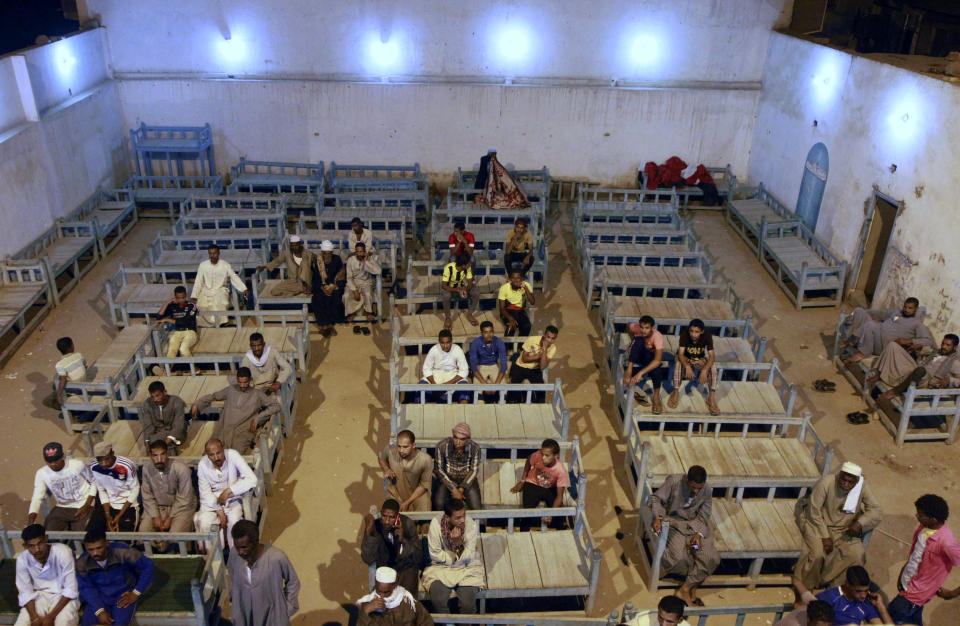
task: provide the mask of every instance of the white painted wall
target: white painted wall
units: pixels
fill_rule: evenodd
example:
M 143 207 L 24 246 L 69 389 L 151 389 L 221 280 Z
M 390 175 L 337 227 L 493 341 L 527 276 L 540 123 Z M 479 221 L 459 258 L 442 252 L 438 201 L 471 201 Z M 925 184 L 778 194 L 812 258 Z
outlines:
M 41 113 L 80 95 L 108 79 L 108 73 L 103 44 L 104 29 L 95 29 L 74 35 L 53 43 L 28 49 L 22 53 L 26 60 L 38 109 Z
M 896 253 L 890 256 L 875 299 L 879 305 L 895 305 L 911 294 L 928 307 L 936 332 L 956 332 L 960 324 L 960 285 L 953 272 L 960 264 L 960 225 L 957 220 L 957 191 L 954 174 L 960 158 L 960 127 L 955 123 L 956 111 L 960 110 L 960 90 L 948 83 L 776 33 L 771 39 L 762 95 L 759 103 L 749 168 L 751 181 L 763 183 L 791 207 L 795 206 L 806 152 L 815 142 L 822 141 L 830 152 L 830 173 L 816 232 L 843 258 L 852 260 L 857 250 L 859 232 L 873 187 L 906 203 L 897 223 L 891 243 L 917 265 L 906 264 Z M 896 173 L 890 173 L 890 164 L 897 164 Z
M 114 67 L 118 74 L 221 74 L 304 77 L 335 76 L 429 76 L 433 77 L 502 76 L 646 80 L 757 80 L 761 76 L 770 30 L 788 3 L 783 0 L 611 0 L 597 3 L 580 0 L 541 0 L 488 3 L 442 0 L 277 0 L 269 2 L 258 0 L 86 0 L 87 13 L 108 29 Z
M 16 78 L 14 72 L 12 57 L 2 57 L 0 61 L 0 134 L 9 129 L 25 121 L 24 112 L 18 91 Z
M 449 177 L 457 166 L 472 166 L 488 147 L 497 147 L 503 160 L 523 168 L 547 165 L 554 176 L 577 176 L 621 184 L 633 183 L 640 160 L 661 159 L 680 153 L 688 162 L 733 163 L 735 170 L 745 172 L 758 91 L 611 90 L 607 89 L 428 85 L 389 85 L 280 81 L 123 81 L 119 81 L 125 128 L 135 127 L 142 120 L 152 124 L 198 125 L 208 121 L 214 127 L 218 168 L 223 173 L 244 154 L 253 159 L 307 162 L 326 161 L 397 164 L 419 161 L 423 171 Z

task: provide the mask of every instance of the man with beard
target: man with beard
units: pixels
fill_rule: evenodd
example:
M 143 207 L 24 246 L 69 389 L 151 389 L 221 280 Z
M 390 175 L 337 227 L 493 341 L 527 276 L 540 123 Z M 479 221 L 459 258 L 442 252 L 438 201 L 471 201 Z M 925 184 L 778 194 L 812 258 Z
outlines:
M 422 548 L 415 521 L 399 513 L 400 505 L 395 499 L 387 499 L 382 503 L 379 519 L 374 519 L 373 515 L 368 513 L 364 518 L 363 535 L 361 543 L 361 558 L 365 563 L 379 567 L 388 566 L 396 570 L 399 584 L 404 588 L 416 590 L 418 583 L 418 570 L 422 557 Z
M 861 467 L 851 462 L 845 462 L 838 473 L 826 475 L 817 482 L 808 495 L 798 501 L 795 515 L 803 538 L 800 557 L 793 572 L 794 587 L 812 589 L 838 585 L 844 581 L 848 567 L 863 565 L 865 556 L 862 539 L 864 532 L 876 527 L 882 519 L 882 511 L 870 490 L 865 486 Z
M 143 464 L 141 492 L 143 504 L 143 513 L 140 525 L 140 532 L 167 532 L 176 533 L 191 532 L 193 528 L 193 517 L 197 507 L 197 498 L 191 479 L 191 471 L 183 462 L 176 459 L 170 459 L 168 453 L 169 447 L 166 441 L 159 439 L 150 444 L 150 463 Z M 167 542 L 154 542 L 155 551 L 166 552 Z
M 873 355 L 879 355 L 888 343 L 895 342 L 909 352 L 915 353 L 924 347 L 933 348 L 934 342 L 931 333 L 917 316 L 919 300 L 913 297 L 908 297 L 900 310 L 867 310 L 857 307 L 843 324 L 840 348 L 854 351 L 848 359 L 850 363 L 857 362 Z
M 308 296 L 312 295 L 312 274 L 315 263 L 315 255 L 310 249 L 305 249 L 301 237 L 293 234 L 289 240 L 289 247 L 283 250 L 268 263 L 257 267 L 258 272 L 265 270 L 273 271 L 283 263 L 286 268 L 286 278 L 282 280 L 273 287 L 270 295 L 277 297 L 285 297 Z

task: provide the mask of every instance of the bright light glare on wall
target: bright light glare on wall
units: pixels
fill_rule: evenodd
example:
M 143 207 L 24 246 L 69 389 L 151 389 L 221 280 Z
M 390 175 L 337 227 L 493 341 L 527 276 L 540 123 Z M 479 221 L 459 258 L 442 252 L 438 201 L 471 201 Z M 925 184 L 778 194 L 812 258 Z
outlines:
M 849 55 L 828 49 L 818 50 L 818 57 L 812 61 L 814 67 L 810 81 L 809 90 L 811 101 L 814 106 L 814 113 L 821 114 L 827 111 L 837 103 L 843 90 L 844 82 L 850 60 Z
M 937 120 L 936 106 L 929 93 L 922 92 L 912 80 L 904 80 L 889 86 L 889 96 L 879 109 L 877 120 L 877 138 L 887 150 L 887 156 L 894 162 L 902 165 L 916 155 L 923 153 L 928 135 Z
M 214 36 L 214 54 L 220 68 L 227 73 L 236 72 L 242 68 L 249 69 L 249 64 L 251 57 L 251 43 L 245 32 L 241 29 L 234 28 L 223 32 L 216 30 Z
M 653 35 L 648 33 L 644 33 L 634 36 L 629 49 L 629 58 L 631 63 L 636 67 L 650 67 L 656 65 L 659 60 L 661 53 L 660 41 Z
M 388 33 L 371 33 L 367 38 L 365 48 L 365 65 L 368 71 L 375 74 L 380 74 L 397 71 L 401 64 L 401 47 L 399 41 L 399 35 L 392 36 Z
M 529 28 L 524 23 L 514 22 L 503 28 L 496 37 L 496 53 L 503 62 L 514 64 L 521 63 L 529 58 L 532 47 L 532 35 Z
M 74 73 L 77 61 L 70 48 L 70 43 L 68 39 L 54 44 L 55 48 L 55 66 L 62 77 L 66 77 L 70 76 Z

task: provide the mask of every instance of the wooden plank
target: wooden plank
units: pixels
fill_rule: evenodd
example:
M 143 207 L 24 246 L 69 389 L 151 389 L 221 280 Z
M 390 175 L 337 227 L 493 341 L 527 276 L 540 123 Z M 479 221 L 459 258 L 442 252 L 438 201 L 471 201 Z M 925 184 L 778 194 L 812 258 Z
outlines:
M 492 405 L 476 404 L 470 405 L 463 405 L 464 419 L 471 428 L 472 436 L 475 439 L 494 439 L 498 437 L 498 432 L 495 409 Z
M 714 533 L 715 548 L 720 552 L 739 551 L 743 549 L 743 542 L 735 527 L 734 523 L 727 511 L 727 503 L 719 499 L 713 499 L 712 522 Z
M 749 440 L 751 450 L 754 456 L 755 460 L 762 460 L 763 464 L 769 468 L 768 476 L 781 477 L 793 477 L 793 472 L 784 462 L 782 456 L 773 441 L 765 437 L 758 437 Z
M 452 433 L 454 427 L 459 423 L 463 422 L 465 418 L 463 408 L 464 405 L 456 404 L 448 404 L 446 405 L 442 405 L 443 419 L 443 425 L 445 432 Z
M 111 444 L 115 453 L 118 455 L 130 457 L 138 457 L 144 455 L 143 447 L 141 443 L 143 428 L 139 420 L 134 420 L 122 419 L 112 423 L 104 434 L 103 440 Z
M 496 410 L 499 438 L 504 439 L 523 439 L 527 437 L 518 405 L 504 404 L 497 404 Z
M 422 406 L 423 414 L 422 437 L 429 440 L 442 439 L 450 435 L 450 431 L 445 426 L 444 413 L 442 405 L 431 404 Z
M 544 405 L 536 404 L 525 405 L 527 404 L 519 405 L 524 430 L 528 438 L 539 438 L 543 439 L 553 435 L 554 429 L 549 421 L 545 423 L 543 417 L 543 410 Z
M 674 443 L 683 437 L 668 436 L 663 438 L 655 436 L 641 437 L 641 441 L 650 442 L 650 458 L 648 464 L 648 470 L 650 474 L 663 476 L 686 472 L 686 468 Z
M 789 527 L 797 528 L 795 521 L 791 521 L 789 525 L 785 523 L 780 517 L 774 504 L 769 502 L 758 502 L 758 509 L 769 530 L 774 535 L 776 543 L 781 550 L 791 550 L 797 547 L 794 540 L 794 536 Z
M 417 437 L 425 437 L 423 425 L 423 405 L 405 404 L 400 407 L 398 411 L 398 430 L 411 430 Z
M 493 590 L 507 590 L 516 588 L 511 561 L 511 556 L 508 550 L 507 533 L 481 533 L 480 538 L 483 555 L 484 566 L 486 574 L 487 588 Z
M 541 589 L 545 587 L 542 581 L 542 568 L 538 566 L 538 556 L 533 537 L 545 533 L 515 532 L 507 535 L 508 550 L 510 555 L 510 560 L 513 570 L 513 578 L 517 589 Z
M 206 442 L 215 435 L 218 425 L 218 421 L 214 420 L 193 420 L 188 428 L 187 440 L 181 450 L 181 456 L 194 457 L 203 456 Z
M 489 507 L 501 504 L 500 471 L 500 466 L 503 464 L 499 461 L 488 461 L 482 464 L 481 471 L 481 479 L 480 483 L 482 496 L 482 502 L 485 507 Z
M 512 493 L 511 490 L 521 479 L 525 461 L 521 461 L 513 462 L 508 460 L 501 463 L 499 469 L 499 488 L 500 486 L 499 500 L 502 505 L 520 508 L 522 505 L 521 493 Z
M 571 530 L 528 533 L 532 536 L 543 589 L 565 587 L 586 586 L 588 582 L 586 575 L 581 569 L 581 559 Z
M 809 478 L 818 478 L 819 472 L 810 450 L 804 443 L 794 438 L 785 438 L 773 440 L 774 445 L 778 450 L 785 463 L 794 476 Z
M 721 499 L 713 499 L 714 511 L 719 501 L 726 518 L 726 530 L 728 534 L 725 538 L 728 545 L 736 546 L 734 550 L 747 550 L 756 543 L 756 532 L 744 512 L 741 506 L 735 502 Z

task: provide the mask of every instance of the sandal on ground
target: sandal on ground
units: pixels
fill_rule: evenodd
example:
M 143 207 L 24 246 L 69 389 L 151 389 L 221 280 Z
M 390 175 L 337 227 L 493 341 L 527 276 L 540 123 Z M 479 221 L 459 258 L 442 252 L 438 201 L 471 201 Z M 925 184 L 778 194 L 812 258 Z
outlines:
M 693 606 L 700 607 L 701 607 L 705 606 L 701 598 L 695 598 L 692 602 Z
M 360 329 L 363 335 L 367 336 L 371 335 L 371 331 L 369 327 L 360 327 Z
M 634 401 L 643 406 L 649 406 L 650 402 L 648 398 L 642 395 L 638 392 L 634 392 Z
M 832 381 L 825 379 L 819 379 L 813 382 L 814 389 L 820 392 L 834 392 L 836 389 L 836 384 Z
M 360 326 L 354 326 L 353 329 L 353 333 L 357 335 L 358 335 L 362 334 L 362 330 Z
M 867 424 L 869 421 L 869 416 L 865 413 L 856 411 L 847 414 L 846 418 L 849 423 L 853 425 L 858 425 Z

